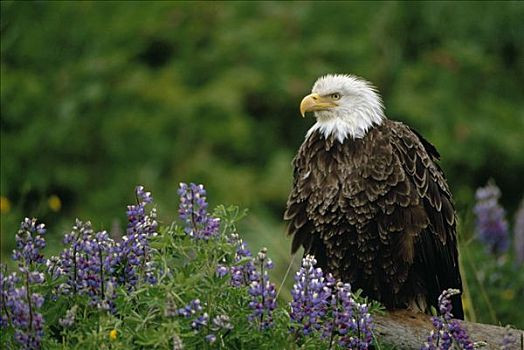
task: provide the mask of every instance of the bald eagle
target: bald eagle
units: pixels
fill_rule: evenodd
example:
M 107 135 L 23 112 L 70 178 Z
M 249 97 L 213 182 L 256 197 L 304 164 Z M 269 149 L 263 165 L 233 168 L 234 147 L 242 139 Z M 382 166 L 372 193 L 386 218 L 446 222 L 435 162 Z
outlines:
M 302 116 L 312 111 L 317 121 L 309 130 L 293 162 L 294 170 L 293 187 L 288 199 L 284 219 L 288 221 L 288 234 L 292 236 L 292 254 L 303 246 L 305 254 L 315 255 L 319 267 L 357 288 L 362 289 L 365 295 L 380 302 L 389 309 L 411 309 L 428 313 L 431 306 L 437 307 L 437 298 L 447 288 L 462 289 L 458 260 L 455 211 L 451 193 L 443 173 L 437 162 L 440 156 L 435 147 L 407 125 L 386 118 L 381 98 L 371 83 L 353 75 L 326 75 L 316 81 L 310 94 L 303 98 L 300 107 Z M 460 296 L 455 296 L 452 302 L 454 316 L 463 319 L 463 310 Z

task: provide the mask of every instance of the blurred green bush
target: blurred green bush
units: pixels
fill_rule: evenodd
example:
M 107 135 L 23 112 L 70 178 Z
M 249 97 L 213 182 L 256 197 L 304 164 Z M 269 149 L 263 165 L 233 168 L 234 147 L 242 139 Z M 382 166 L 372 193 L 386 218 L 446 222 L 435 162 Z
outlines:
M 441 151 L 443 165 L 461 212 L 471 209 L 474 189 L 493 176 L 504 194 L 502 202 L 513 212 L 522 196 L 524 108 L 524 4 L 517 2 L 448 3 L 372 2 L 361 3 L 319 2 L 20 2 L 1 2 L 1 209 L 2 262 L 12 248 L 18 224 L 23 216 L 39 216 L 59 238 L 74 217 L 93 218 L 108 230 L 125 220 L 123 208 L 136 184 L 143 184 L 152 190 L 167 219 L 176 215 L 178 182 L 189 181 L 205 184 L 214 203 L 233 203 L 253 210 L 243 229 L 257 250 L 262 245 L 272 246 L 286 260 L 290 245 L 284 241 L 281 217 L 291 182 L 291 159 L 314 120 L 299 117 L 298 104 L 319 75 L 336 72 L 358 74 L 375 83 L 383 95 L 388 116 L 414 126 Z

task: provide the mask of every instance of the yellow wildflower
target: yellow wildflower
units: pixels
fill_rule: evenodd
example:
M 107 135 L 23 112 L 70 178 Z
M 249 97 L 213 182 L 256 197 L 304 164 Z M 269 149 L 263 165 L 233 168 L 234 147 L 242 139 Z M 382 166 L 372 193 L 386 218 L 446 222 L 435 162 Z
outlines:
M 60 198 L 56 195 L 51 195 L 48 200 L 48 204 L 50 208 L 52 211 L 56 212 L 60 211 L 62 204 Z
M 506 300 L 513 300 L 515 295 L 515 293 L 513 289 L 506 289 L 501 292 L 501 297 Z
M 114 329 L 109 332 L 109 336 L 110 340 L 116 340 L 117 338 L 117 331 Z
M 9 212 L 11 208 L 11 204 L 10 200 L 6 197 L 2 196 L 0 196 L 0 213 L 7 213 Z

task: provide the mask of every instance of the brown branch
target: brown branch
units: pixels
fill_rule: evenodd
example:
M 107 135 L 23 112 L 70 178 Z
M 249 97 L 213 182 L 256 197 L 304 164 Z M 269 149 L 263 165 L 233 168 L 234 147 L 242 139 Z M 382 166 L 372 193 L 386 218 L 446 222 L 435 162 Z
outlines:
M 402 310 L 400 311 L 389 312 L 384 315 L 374 315 L 374 319 L 376 326 L 375 334 L 381 343 L 395 346 L 399 349 L 412 350 L 419 350 L 426 341 L 430 331 L 434 329 L 429 316 L 423 314 Z M 463 324 L 468 332 L 472 341 L 485 343 L 487 344 L 479 349 L 491 350 L 500 350 L 503 344 L 503 340 L 506 333 L 505 327 L 475 323 L 464 321 Z M 508 349 L 517 350 L 523 349 L 522 340 L 524 336 L 524 330 L 512 329 L 512 333 L 517 343 Z

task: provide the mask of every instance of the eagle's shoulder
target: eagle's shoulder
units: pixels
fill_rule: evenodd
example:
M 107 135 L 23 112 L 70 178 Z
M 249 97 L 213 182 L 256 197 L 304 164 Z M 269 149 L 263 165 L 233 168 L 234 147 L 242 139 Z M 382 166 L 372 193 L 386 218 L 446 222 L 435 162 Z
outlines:
M 414 129 L 400 122 L 390 121 L 390 128 L 393 135 L 391 141 L 396 151 L 404 169 L 416 186 L 420 197 L 428 200 L 431 208 L 444 215 L 449 225 L 453 225 L 455 220 L 454 215 L 454 210 L 452 206 L 452 196 L 443 172 L 438 163 L 440 156 L 435 146 L 432 144 Z

